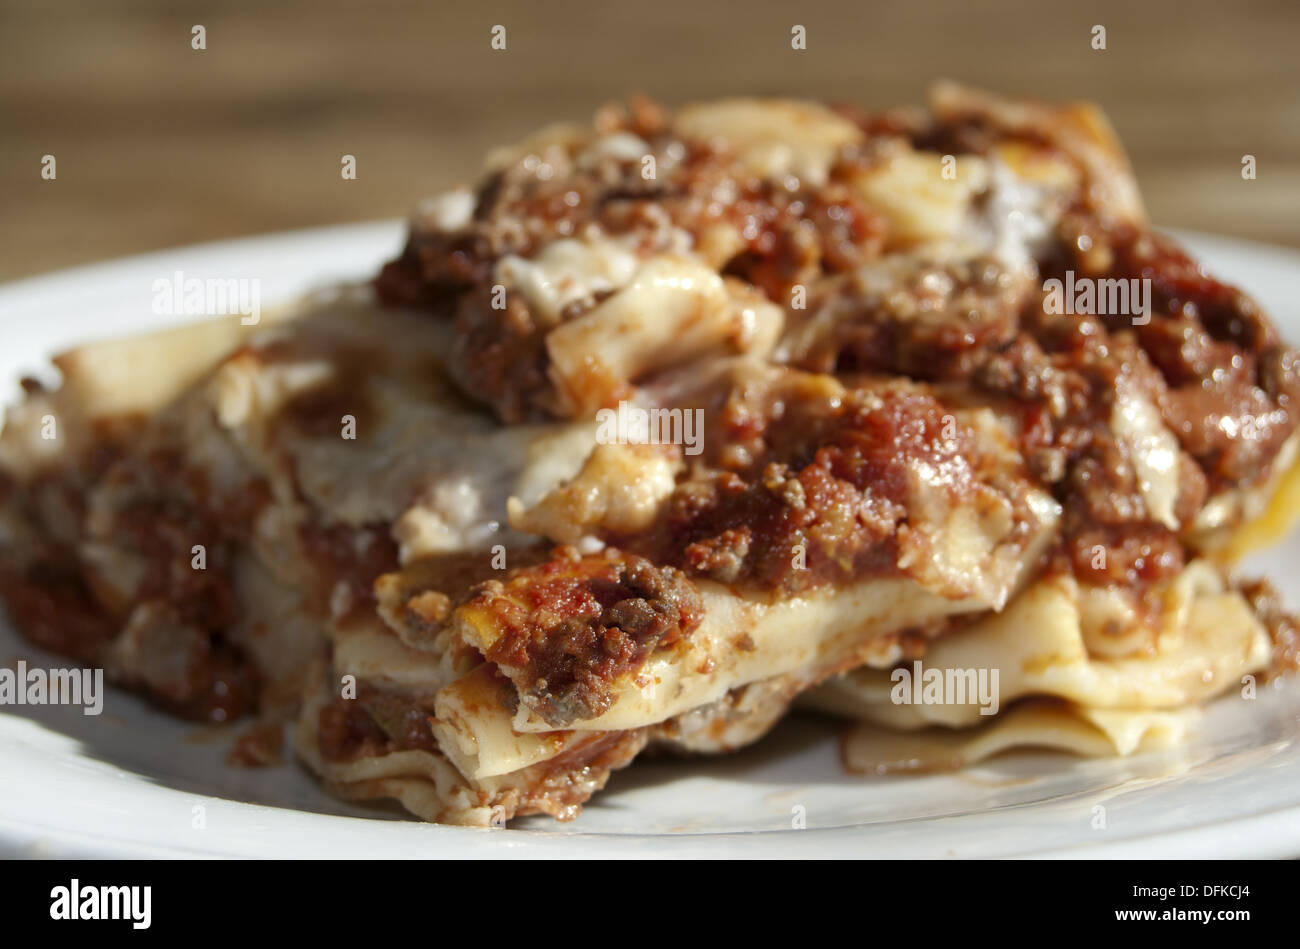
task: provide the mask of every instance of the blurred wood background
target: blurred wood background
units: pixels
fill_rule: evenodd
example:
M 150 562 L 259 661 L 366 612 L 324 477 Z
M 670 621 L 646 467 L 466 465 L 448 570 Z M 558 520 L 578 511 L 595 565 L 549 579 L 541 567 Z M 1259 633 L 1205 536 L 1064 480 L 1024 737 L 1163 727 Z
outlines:
M 1114 0 L 1072 4 L 915 0 L 722 3 L 705 0 L 422 2 L 310 0 L 0 0 L 0 278 L 12 278 L 132 252 L 272 230 L 402 215 L 419 197 L 473 176 L 482 152 L 555 118 L 585 118 L 601 102 L 640 90 L 672 104 L 698 97 L 742 93 L 810 95 L 877 106 L 923 101 L 928 81 L 941 76 L 1042 98 L 1091 98 L 1106 108 L 1128 146 L 1156 222 L 1300 245 L 1300 2 L 1290 0 L 1141 2 Z M 342 154 L 357 155 L 358 179 L 344 182 L 338 173 Z M 50 153 L 57 159 L 57 179 L 41 180 L 41 158 Z M 507 50 L 489 48 L 494 24 L 507 26 Z M 1241 179 L 1242 155 L 1256 155 L 1258 179 Z M 808 49 L 791 50 L 791 27 L 807 28 Z M 191 49 L 192 25 L 206 27 L 207 50 Z M 1107 50 L 1091 49 L 1091 28 L 1106 26 Z

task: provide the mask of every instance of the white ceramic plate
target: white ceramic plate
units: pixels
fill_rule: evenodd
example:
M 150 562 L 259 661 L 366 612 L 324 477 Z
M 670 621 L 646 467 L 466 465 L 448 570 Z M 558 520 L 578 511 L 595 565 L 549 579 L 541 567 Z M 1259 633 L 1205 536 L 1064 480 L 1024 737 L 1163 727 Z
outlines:
M 1027 754 L 1006 757 L 956 775 L 851 778 L 840 770 L 833 724 L 817 718 L 791 718 L 764 742 L 731 757 L 704 760 L 640 762 L 617 775 L 574 824 L 533 817 L 504 832 L 416 824 L 393 808 L 349 806 L 328 796 L 302 768 L 291 762 L 265 771 L 228 768 L 223 761 L 232 733 L 176 722 L 124 693 L 111 691 L 97 719 L 70 707 L 0 707 L 0 854 L 67 856 L 444 857 L 616 856 L 623 857 L 802 856 L 1300 856 L 1300 684 L 1268 687 L 1255 702 L 1228 697 L 1211 708 L 1197 739 L 1179 752 L 1114 761 L 1081 761 L 1063 755 Z M 0 287 L 0 402 L 13 402 L 20 373 L 42 370 L 50 353 L 76 342 L 164 325 L 181 318 L 152 314 L 152 281 L 178 270 L 199 277 L 259 277 L 264 306 L 336 280 L 365 278 L 400 248 L 403 226 L 385 222 L 198 246 L 67 271 Z M 1300 307 L 1294 291 L 1300 253 L 1218 238 L 1182 235 L 1214 273 L 1255 293 L 1292 341 L 1300 340 Z M 1300 535 L 1246 566 L 1279 582 L 1291 605 L 1300 608 Z M 0 621 L 0 664 L 23 659 L 46 668 L 64 663 L 27 645 Z

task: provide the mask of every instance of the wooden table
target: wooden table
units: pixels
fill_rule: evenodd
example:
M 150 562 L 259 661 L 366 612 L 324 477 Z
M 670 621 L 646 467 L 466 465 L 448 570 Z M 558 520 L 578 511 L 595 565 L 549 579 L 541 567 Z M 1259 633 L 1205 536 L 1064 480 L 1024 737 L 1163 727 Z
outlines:
M 473 175 L 481 152 L 555 118 L 584 118 L 601 102 L 640 90 L 672 103 L 704 96 L 741 93 L 806 94 L 879 106 L 923 99 L 927 81 L 943 75 L 1005 92 L 1097 100 L 1108 111 L 1130 150 L 1156 221 L 1300 246 L 1300 4 L 1293 0 L 1229 4 L 1206 0 L 1160 3 L 1114 0 L 1064 6 L 994 2 L 845 2 L 562 2 L 420 3 L 269 0 L 212 4 L 176 0 L 5 0 L 0 14 L 0 279 L 177 244 L 289 228 L 402 215 L 419 197 Z M 357 155 L 358 179 L 345 182 L 338 173 L 342 154 Z M 492 25 L 507 26 L 507 50 L 490 49 Z M 1256 155 L 1258 179 L 1242 180 L 1242 155 Z M 808 49 L 791 50 L 793 25 L 807 28 Z M 191 49 L 192 25 L 205 25 L 207 49 Z M 57 179 L 41 179 L 42 155 L 55 155 Z M 1091 48 L 1092 26 L 1106 26 L 1107 49 Z

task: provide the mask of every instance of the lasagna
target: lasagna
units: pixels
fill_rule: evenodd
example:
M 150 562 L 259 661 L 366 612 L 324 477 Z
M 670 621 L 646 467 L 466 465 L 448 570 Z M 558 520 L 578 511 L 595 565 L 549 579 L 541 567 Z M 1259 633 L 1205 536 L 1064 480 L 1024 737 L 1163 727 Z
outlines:
M 482 180 L 419 205 L 402 251 L 368 285 L 338 286 L 248 325 L 224 318 L 63 352 L 57 389 L 29 381 L 0 433 L 0 588 L 12 620 L 30 641 L 100 668 L 175 714 L 218 723 L 255 715 L 264 729 L 290 722 L 298 755 L 342 797 L 395 799 L 421 819 L 484 826 L 539 812 L 565 820 L 646 748 L 709 755 L 755 742 L 796 705 L 849 718 L 843 756 L 850 770 L 958 766 L 1021 744 L 1094 755 L 1126 754 L 1179 741 L 1199 701 L 1295 666 L 1299 636 L 1273 589 L 1228 575 L 1234 557 L 1285 530 L 1297 501 L 1297 358 L 1249 296 L 1212 278 L 1148 222 L 1127 160 L 1095 107 L 1014 101 L 942 83 L 926 109 L 877 112 L 784 99 L 729 99 L 668 110 L 642 98 L 601 109 L 589 124 L 557 125 L 489 156 Z M 993 672 L 991 703 L 970 700 Z

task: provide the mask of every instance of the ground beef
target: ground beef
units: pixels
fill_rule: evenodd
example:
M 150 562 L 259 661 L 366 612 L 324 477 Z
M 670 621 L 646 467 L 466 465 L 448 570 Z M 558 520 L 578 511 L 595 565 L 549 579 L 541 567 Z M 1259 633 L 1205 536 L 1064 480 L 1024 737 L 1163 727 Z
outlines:
M 805 333 L 797 327 L 798 315 L 793 315 L 792 348 L 787 357 L 790 364 L 817 372 L 838 373 L 875 372 L 903 375 L 916 379 L 945 381 L 965 379 L 1016 338 L 1019 313 L 1033 286 L 1025 274 L 1011 272 L 991 258 L 937 264 L 909 257 L 890 258 L 822 286 L 813 296 L 807 312 L 813 319 Z
M 886 222 L 835 172 L 823 187 L 765 181 L 749 172 L 732 157 L 675 135 L 664 111 L 643 101 L 629 109 L 603 109 L 596 126 L 605 132 L 629 132 L 642 137 L 656 161 L 656 176 L 646 180 L 639 156 L 609 155 L 579 161 L 574 149 L 559 144 L 513 162 L 491 174 L 477 192 L 472 220 L 451 231 L 415 228 L 399 258 L 384 267 L 375 284 L 381 299 L 392 305 L 416 305 L 456 322 L 457 336 L 450 366 L 457 382 L 468 395 L 492 407 L 505 422 L 565 414 L 546 374 L 545 333 L 523 299 L 508 293 L 505 309 L 492 307 L 493 267 L 504 255 L 532 256 L 546 241 L 579 236 L 592 226 L 605 235 L 632 239 L 647 254 L 670 248 L 677 228 L 699 249 L 711 228 L 725 226 L 741 242 L 719 267 L 721 273 L 746 280 L 779 304 L 788 303 L 792 287 L 845 271 L 880 255 Z M 865 159 L 845 155 L 846 164 Z
M 677 569 L 656 566 L 643 558 L 610 549 L 593 557 L 579 558 L 565 552 L 543 565 L 516 570 L 507 581 L 487 581 L 471 593 L 459 610 L 484 618 L 498 637 L 485 650 L 486 658 L 503 669 L 515 681 L 522 703 L 555 727 L 600 715 L 612 705 L 614 683 L 638 670 L 655 650 L 669 648 L 687 637 L 702 619 L 702 606 L 693 584 Z
M 979 480 L 977 441 L 942 402 L 916 387 L 873 383 L 846 391 L 804 392 L 801 400 L 765 417 L 763 425 L 737 425 L 731 432 L 744 441 L 744 452 L 729 453 L 723 444 L 713 449 L 731 463 L 730 470 L 702 470 L 680 482 L 654 529 L 644 535 L 614 539 L 654 560 L 721 582 L 793 593 L 821 585 L 843 583 L 874 574 L 894 572 L 898 557 L 897 532 L 911 518 L 920 524 L 926 516 L 914 507 L 911 479 L 923 468 L 953 508 L 972 503 Z M 784 385 L 783 392 L 800 393 L 799 385 Z

